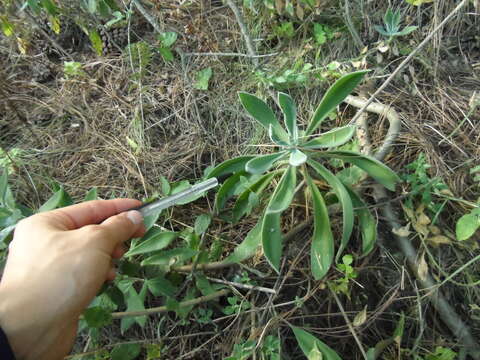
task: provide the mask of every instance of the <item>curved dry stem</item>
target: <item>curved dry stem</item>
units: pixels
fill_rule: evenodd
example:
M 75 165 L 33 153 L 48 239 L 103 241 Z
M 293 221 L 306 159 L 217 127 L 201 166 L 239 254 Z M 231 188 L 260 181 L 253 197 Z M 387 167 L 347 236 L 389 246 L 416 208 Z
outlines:
M 128 317 L 134 317 L 147 315 L 151 315 L 166 312 L 170 310 L 165 306 L 160 306 L 139 311 L 119 312 L 115 312 L 111 314 L 112 318 L 116 319 Z M 180 308 L 192 306 L 212 300 L 226 295 L 232 291 L 229 289 L 224 289 L 214 293 L 204 296 L 199 297 L 194 299 L 181 302 L 178 304 Z
M 348 96 L 344 101 L 349 104 L 360 109 L 356 116 L 357 118 L 357 125 L 359 125 L 360 129 L 364 129 L 365 135 L 367 139 L 367 145 L 369 144 L 366 118 L 362 116 L 362 109 L 366 106 L 367 111 L 386 117 L 389 122 L 389 127 L 383 143 L 376 152 L 374 156 L 377 160 L 382 161 L 387 154 L 393 143 L 399 135 L 401 128 L 401 122 L 397 112 L 392 107 L 376 102 L 368 104 L 368 100 L 358 97 L 352 96 Z M 369 149 L 368 155 L 371 151 Z M 363 140 L 360 137 L 359 140 Z

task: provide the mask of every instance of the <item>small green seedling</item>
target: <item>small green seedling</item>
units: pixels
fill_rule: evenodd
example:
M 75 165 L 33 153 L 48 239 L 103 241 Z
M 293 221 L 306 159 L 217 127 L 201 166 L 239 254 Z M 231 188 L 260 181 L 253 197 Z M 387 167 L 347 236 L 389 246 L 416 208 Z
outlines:
M 222 311 L 227 315 L 229 315 L 241 312 L 250 309 L 251 305 L 248 301 L 239 299 L 237 296 L 232 296 L 227 298 L 227 300 L 230 305 L 225 307 Z
M 165 61 L 171 61 L 175 58 L 171 50 L 171 48 L 176 41 L 177 39 L 177 33 L 173 32 L 163 32 L 165 33 L 161 33 L 158 37 L 159 42 L 160 40 L 160 46 L 157 50 L 161 53 L 160 54 Z
M 384 16 L 384 27 L 377 25 L 374 26 L 375 30 L 382 35 L 388 37 L 390 41 L 393 37 L 404 36 L 409 34 L 418 28 L 418 26 L 408 26 L 400 30 L 401 16 L 400 10 L 393 11 L 389 8 L 386 12 Z
M 71 78 L 80 77 L 86 75 L 82 68 L 82 64 L 80 62 L 70 61 L 65 61 L 64 64 L 64 74 L 66 78 Z
M 330 284 L 332 290 L 338 293 L 342 293 L 349 297 L 350 297 L 349 289 L 348 287 L 351 280 L 356 278 L 359 275 L 351 265 L 353 262 L 353 256 L 348 254 L 342 257 L 342 263 L 337 265 L 337 269 L 343 274 L 343 277 L 335 280 Z

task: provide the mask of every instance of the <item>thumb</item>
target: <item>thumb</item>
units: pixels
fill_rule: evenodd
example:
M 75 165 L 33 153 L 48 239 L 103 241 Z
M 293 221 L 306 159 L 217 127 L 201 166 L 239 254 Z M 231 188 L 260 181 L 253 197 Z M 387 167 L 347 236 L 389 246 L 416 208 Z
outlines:
M 118 245 L 134 237 L 142 236 L 144 232 L 143 217 L 139 211 L 131 210 L 114 216 L 107 219 L 97 226 L 98 232 L 97 245 L 110 254 L 111 254 Z

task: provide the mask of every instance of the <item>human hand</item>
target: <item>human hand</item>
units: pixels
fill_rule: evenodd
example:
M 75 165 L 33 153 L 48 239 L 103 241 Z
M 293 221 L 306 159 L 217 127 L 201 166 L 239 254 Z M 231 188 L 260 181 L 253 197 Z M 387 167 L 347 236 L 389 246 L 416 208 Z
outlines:
M 124 255 L 123 243 L 133 237 L 143 236 L 144 230 L 142 215 L 137 211 L 122 212 L 140 205 L 140 201 L 128 199 L 96 200 L 34 215 L 19 222 L 10 245 L 8 258 L 0 285 L 0 325 L 6 334 L 18 360 L 23 359 L 62 359 L 71 349 L 75 340 L 79 317 L 95 296 L 105 281 L 114 279 L 115 275 L 112 258 L 118 258 Z

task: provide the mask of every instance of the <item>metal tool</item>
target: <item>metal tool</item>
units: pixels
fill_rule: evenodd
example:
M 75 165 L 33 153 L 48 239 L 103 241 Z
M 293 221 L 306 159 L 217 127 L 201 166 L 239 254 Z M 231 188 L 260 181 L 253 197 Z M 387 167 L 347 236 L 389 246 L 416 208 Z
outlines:
M 137 208 L 133 209 L 141 212 L 144 217 L 146 217 L 169 207 L 175 205 L 191 196 L 198 195 L 218 185 L 218 181 L 215 177 L 207 180 L 200 183 L 194 185 L 189 188 L 167 197 L 148 203 L 144 204 Z

